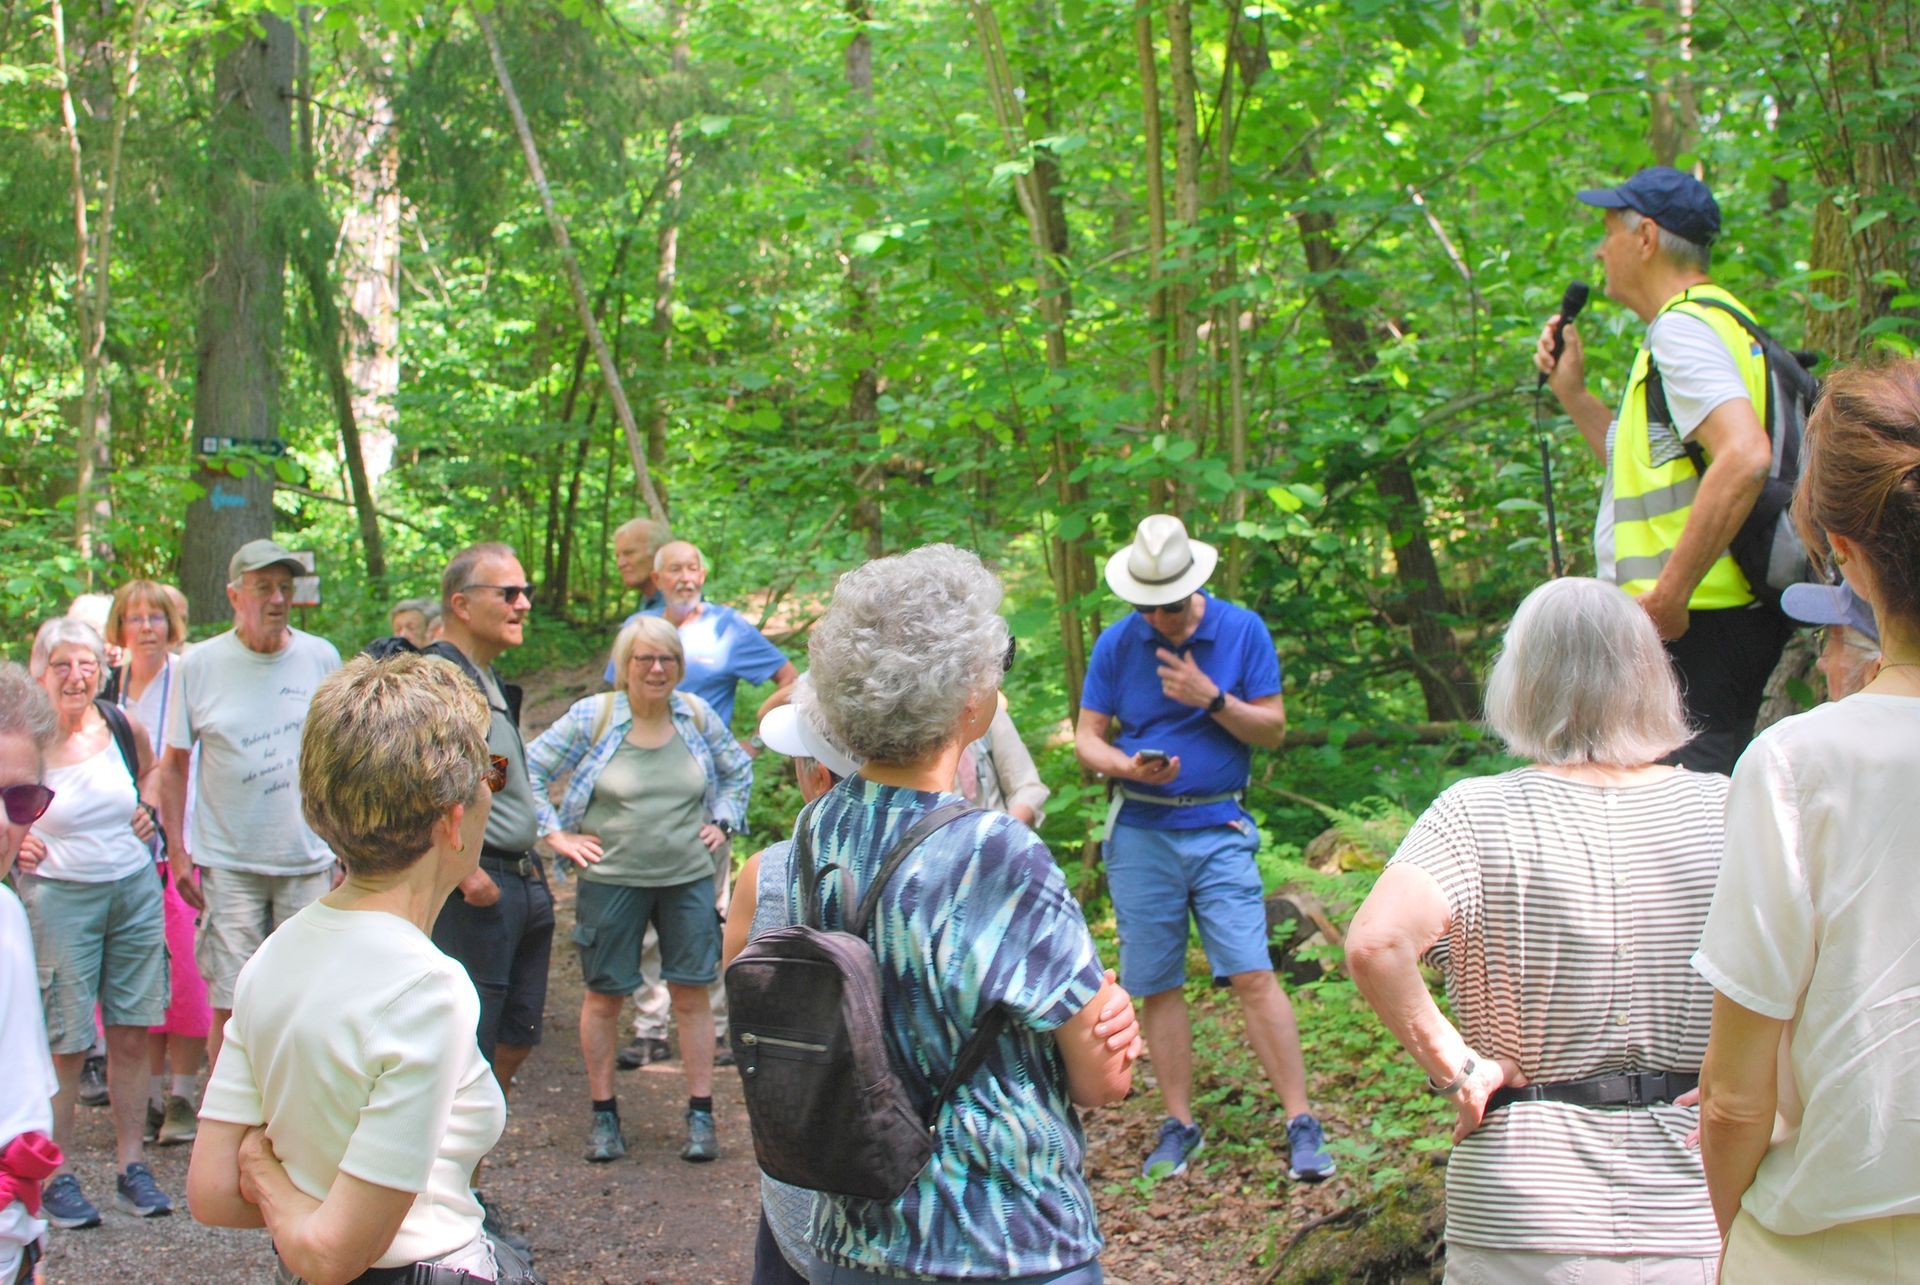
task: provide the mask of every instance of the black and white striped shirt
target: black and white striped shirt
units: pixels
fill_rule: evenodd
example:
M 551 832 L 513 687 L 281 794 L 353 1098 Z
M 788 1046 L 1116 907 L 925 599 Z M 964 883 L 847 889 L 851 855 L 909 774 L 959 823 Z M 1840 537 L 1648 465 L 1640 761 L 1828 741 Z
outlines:
M 1458 783 L 1436 799 L 1393 858 L 1427 871 L 1446 893 L 1453 922 L 1428 959 L 1442 971 L 1460 1033 L 1479 1055 L 1512 1057 L 1532 1082 L 1565 1081 L 1628 1071 L 1696 1070 L 1705 1054 L 1713 992 L 1688 965 L 1710 902 L 1723 849 L 1727 778 L 1683 771 L 1627 787 L 1602 787 L 1531 768 Z M 1453 1152 L 1449 1168 L 1447 1238 L 1463 1245 L 1550 1253 L 1712 1256 L 1720 1249 L 1698 1153 L 1682 1143 L 1697 1114 L 1691 1107 L 1589 1109 L 1562 1103 L 1526 1102 L 1502 1108 Z

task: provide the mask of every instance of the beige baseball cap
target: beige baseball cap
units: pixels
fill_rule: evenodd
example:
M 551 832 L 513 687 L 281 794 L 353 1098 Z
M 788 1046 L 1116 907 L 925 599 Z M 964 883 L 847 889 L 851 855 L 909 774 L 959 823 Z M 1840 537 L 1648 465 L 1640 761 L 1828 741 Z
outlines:
M 273 566 L 284 565 L 296 576 L 308 574 L 305 564 L 284 547 L 271 539 L 262 538 L 249 541 L 234 552 L 229 561 L 229 583 L 237 582 L 245 572 L 262 570 Z

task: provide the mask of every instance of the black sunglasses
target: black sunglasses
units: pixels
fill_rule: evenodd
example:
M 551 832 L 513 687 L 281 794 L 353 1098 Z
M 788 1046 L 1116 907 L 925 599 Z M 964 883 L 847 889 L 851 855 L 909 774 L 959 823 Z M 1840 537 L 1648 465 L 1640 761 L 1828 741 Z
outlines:
M 482 778 L 491 792 L 496 793 L 506 788 L 508 778 L 508 758 L 498 755 L 490 755 L 490 766 Z
M 18 784 L 0 789 L 0 799 L 4 799 L 5 812 L 9 820 L 15 825 L 27 825 L 39 819 L 46 811 L 54 797 L 54 790 L 39 784 Z
M 514 585 L 500 585 L 473 583 L 462 587 L 462 592 L 478 589 L 488 589 L 500 592 L 505 602 L 509 605 L 518 598 L 525 598 L 530 605 L 533 601 L 536 587 L 532 584 Z
M 1159 614 L 1177 616 L 1185 614 L 1192 600 L 1191 595 L 1173 603 L 1152 606 L 1140 605 L 1135 608 L 1144 615 Z

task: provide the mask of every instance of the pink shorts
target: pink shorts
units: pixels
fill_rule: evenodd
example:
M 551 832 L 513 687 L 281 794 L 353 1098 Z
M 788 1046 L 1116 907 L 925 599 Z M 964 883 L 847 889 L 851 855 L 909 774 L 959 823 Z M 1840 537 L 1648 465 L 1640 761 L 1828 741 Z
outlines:
M 167 879 L 164 900 L 166 945 L 169 957 L 171 989 L 169 1005 L 162 1023 L 149 1029 L 151 1033 L 193 1039 L 204 1039 L 209 1034 L 212 1016 L 206 986 L 195 959 L 195 913 L 179 895 L 170 874 Z

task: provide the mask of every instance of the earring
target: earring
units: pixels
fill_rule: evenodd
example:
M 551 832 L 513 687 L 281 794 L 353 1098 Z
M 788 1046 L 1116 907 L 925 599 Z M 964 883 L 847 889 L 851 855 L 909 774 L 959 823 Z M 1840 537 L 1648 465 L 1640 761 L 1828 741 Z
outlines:
M 1833 559 L 1836 565 L 1845 565 L 1848 560 L 1846 555 L 1836 550 L 1833 555 Z

